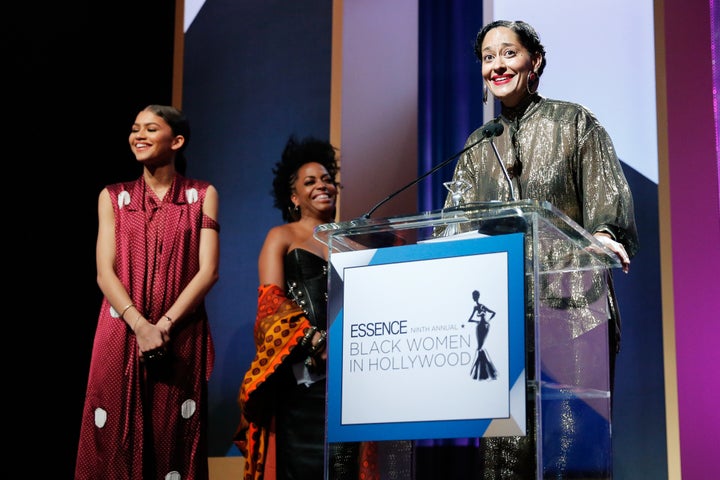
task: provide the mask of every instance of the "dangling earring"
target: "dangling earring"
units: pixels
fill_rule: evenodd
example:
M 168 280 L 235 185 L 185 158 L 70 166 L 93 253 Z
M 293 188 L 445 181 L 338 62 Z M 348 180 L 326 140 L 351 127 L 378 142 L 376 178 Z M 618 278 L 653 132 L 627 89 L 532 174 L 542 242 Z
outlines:
M 484 85 L 483 94 L 483 104 L 485 104 L 487 103 L 488 95 L 488 89 L 487 85 Z
M 539 77 L 535 71 L 530 71 L 528 74 L 527 82 L 526 87 L 527 90 L 530 95 L 535 94 L 538 90 L 539 84 Z M 535 87 L 535 89 L 531 91 L 530 86 L 530 85 L 535 83 L 537 82 L 538 83 Z
M 295 219 L 299 219 L 300 217 L 300 209 L 299 205 L 296 205 L 292 206 L 288 206 L 288 210 L 290 214 L 291 217 Z

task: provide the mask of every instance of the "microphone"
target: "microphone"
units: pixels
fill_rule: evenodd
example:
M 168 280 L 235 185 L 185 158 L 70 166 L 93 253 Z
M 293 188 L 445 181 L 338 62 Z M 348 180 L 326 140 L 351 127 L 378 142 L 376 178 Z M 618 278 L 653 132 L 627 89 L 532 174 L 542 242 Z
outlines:
M 417 183 L 426 177 L 434 173 L 447 165 L 453 160 L 465 153 L 476 146 L 484 140 L 490 137 L 493 150 L 495 147 L 491 138 L 501 135 L 505 128 L 496 117 L 493 122 L 482 128 L 480 135 L 480 139 L 476 141 L 449 157 L 433 168 L 403 187 L 384 198 L 363 215 L 359 218 L 367 219 L 380 207 L 396 196 Z M 503 169 L 507 178 L 509 177 L 503 165 Z M 495 153 L 499 161 L 499 156 L 496 149 Z
M 501 135 L 504 130 L 504 126 L 499 121 L 499 119 L 495 119 L 492 123 L 483 128 L 481 132 L 483 138 L 490 138 Z

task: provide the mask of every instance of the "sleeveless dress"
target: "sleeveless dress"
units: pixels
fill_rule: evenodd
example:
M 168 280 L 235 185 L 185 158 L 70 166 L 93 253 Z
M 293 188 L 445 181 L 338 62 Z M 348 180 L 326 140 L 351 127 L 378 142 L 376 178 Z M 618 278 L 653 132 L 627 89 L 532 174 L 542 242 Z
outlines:
M 315 377 L 315 381 L 308 384 L 298 383 L 294 370 L 304 370 L 305 353 L 301 348 L 297 348 L 276 372 L 281 382 L 275 412 L 277 468 L 278 479 L 299 480 L 316 480 L 324 478 L 324 456 L 325 402 L 326 383 L 324 374 Z M 327 307 L 327 261 L 303 249 L 295 249 L 287 254 L 285 260 L 286 295 L 294 300 L 303 310 L 311 325 L 323 330 L 327 329 L 326 311 Z
M 208 480 L 207 440 L 207 385 L 214 363 L 214 348 L 204 301 L 194 311 L 178 321 L 169 346 L 166 363 L 155 365 L 139 360 L 135 334 L 104 297 L 98 315 L 82 418 L 75 474 L 75 480 L 114 480 L 161 479 Z M 151 322 L 157 322 L 199 270 L 199 246 L 201 230 L 205 228 L 219 229 L 217 222 L 203 214 L 202 206 L 209 183 L 177 175 L 163 200 L 158 199 L 142 178 L 106 186 L 111 196 L 115 217 L 116 273 L 130 295 L 135 306 Z

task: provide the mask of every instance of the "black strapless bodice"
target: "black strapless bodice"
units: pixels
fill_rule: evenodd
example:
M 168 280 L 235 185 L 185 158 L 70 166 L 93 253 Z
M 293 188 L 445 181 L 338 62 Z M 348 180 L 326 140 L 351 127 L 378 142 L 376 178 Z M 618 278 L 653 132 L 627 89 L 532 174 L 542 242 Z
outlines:
M 327 260 L 303 249 L 297 248 L 287 253 L 284 262 L 286 285 L 286 295 L 294 300 L 304 310 L 311 324 L 322 330 L 327 330 Z

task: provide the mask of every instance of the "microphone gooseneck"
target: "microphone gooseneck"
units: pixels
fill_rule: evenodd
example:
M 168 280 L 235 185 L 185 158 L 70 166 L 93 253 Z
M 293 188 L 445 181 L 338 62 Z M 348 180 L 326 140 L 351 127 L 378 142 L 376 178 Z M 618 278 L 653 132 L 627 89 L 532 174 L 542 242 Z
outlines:
M 490 144 L 492 148 L 496 158 L 502 170 L 504 176 L 508 184 L 510 192 L 511 198 L 513 201 L 517 200 L 512 182 L 506 167 L 505 166 L 493 141 L 492 136 L 490 139 Z M 503 125 L 498 123 L 500 130 L 498 134 L 502 133 L 503 129 Z
M 499 156 L 492 141 L 492 137 L 501 135 L 504 130 L 503 125 L 496 119 L 481 130 L 480 139 L 474 142 L 446 159 L 427 172 L 415 179 L 411 182 L 384 198 L 363 215 L 359 218 L 367 219 L 381 206 L 396 196 L 428 176 L 434 173 L 447 165 L 453 160 L 471 149 L 487 138 L 491 138 L 491 144 L 499 161 Z M 510 179 L 507 173 L 503 165 L 503 170 L 507 178 Z M 512 193 L 512 184 L 511 191 Z

